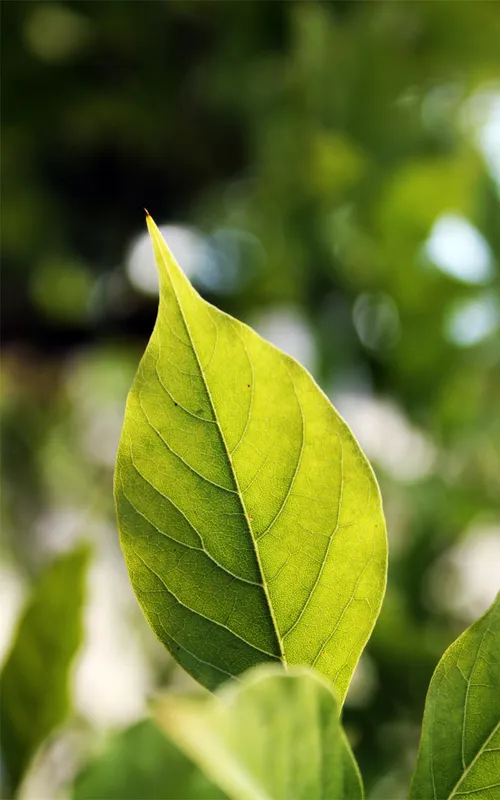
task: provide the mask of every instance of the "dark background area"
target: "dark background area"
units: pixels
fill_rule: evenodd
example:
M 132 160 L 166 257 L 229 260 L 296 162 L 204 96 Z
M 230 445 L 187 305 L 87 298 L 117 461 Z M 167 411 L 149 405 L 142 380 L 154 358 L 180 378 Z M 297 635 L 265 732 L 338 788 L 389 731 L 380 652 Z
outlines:
M 148 208 L 203 297 L 251 325 L 306 364 L 354 430 L 374 466 L 382 488 L 390 538 L 389 584 L 384 608 L 346 704 L 344 719 L 371 798 L 402 797 L 416 748 L 427 683 L 444 648 L 490 603 L 499 586 L 500 392 L 500 201 L 500 4 L 493 2 L 20 2 L 2 4 L 2 512 L 5 613 L 1 644 L 4 652 L 20 604 L 40 566 L 78 539 L 91 539 L 95 552 L 89 594 L 86 644 L 74 676 L 75 716 L 85 720 L 85 743 L 141 718 L 149 692 L 184 680 L 154 640 L 132 599 L 118 548 L 112 501 L 112 471 L 126 393 L 156 316 L 155 274 L 145 233 L 143 206 Z M 71 777 L 45 767 L 46 795 Z

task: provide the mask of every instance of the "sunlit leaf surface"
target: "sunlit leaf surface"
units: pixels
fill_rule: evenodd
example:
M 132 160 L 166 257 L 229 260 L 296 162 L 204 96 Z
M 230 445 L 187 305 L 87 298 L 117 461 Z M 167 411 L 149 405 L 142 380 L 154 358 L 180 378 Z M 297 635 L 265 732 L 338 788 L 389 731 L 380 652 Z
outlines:
M 72 552 L 62 555 L 44 570 L 30 598 L 0 678 L 0 695 L 2 718 L 2 758 L 12 790 L 19 783 L 33 755 L 48 734 L 63 721 L 69 709 L 69 670 L 82 638 L 82 626 L 81 622 L 88 552 L 87 548 L 77 548 Z
M 147 217 L 160 276 L 160 303 L 157 322 L 130 393 L 117 461 L 115 485 L 121 541 L 133 587 L 151 626 L 177 659 L 197 679 L 210 688 L 262 661 L 312 665 L 334 682 L 341 698 L 377 617 L 385 587 L 386 565 L 386 533 L 378 487 L 369 465 L 352 434 L 308 373 L 297 363 L 243 325 L 201 299 L 174 260 L 153 221 Z
M 430 685 L 424 714 L 421 744 L 410 795 L 411 800 L 440 800 L 469 797 L 473 800 L 496 800 L 500 795 L 500 594 L 489 611 L 452 644 L 439 663 Z
M 253 670 L 240 681 L 224 686 L 216 695 L 205 700 L 192 700 L 169 696 L 158 705 L 157 718 L 169 735 L 204 772 L 234 800 L 361 800 L 363 792 L 358 769 L 340 724 L 338 704 L 329 684 L 314 673 L 304 668 L 293 668 L 287 673 L 274 666 L 264 666 Z

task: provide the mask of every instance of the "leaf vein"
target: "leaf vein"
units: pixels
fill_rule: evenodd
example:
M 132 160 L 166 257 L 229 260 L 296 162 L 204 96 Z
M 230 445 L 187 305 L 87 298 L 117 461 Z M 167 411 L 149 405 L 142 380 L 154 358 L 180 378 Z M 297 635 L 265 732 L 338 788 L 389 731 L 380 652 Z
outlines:
M 235 489 L 231 489 L 210 479 L 202 474 L 191 465 L 178 453 L 169 445 L 160 432 L 151 422 L 143 406 L 140 393 L 139 394 L 139 406 L 149 426 L 158 437 L 165 447 L 177 458 L 192 472 L 199 478 L 215 487 L 231 494 L 239 495 Z
M 301 445 L 295 469 L 286 494 L 278 511 L 265 530 L 260 533 L 256 538 L 258 541 L 270 531 L 281 515 L 289 499 L 301 464 L 304 451 L 305 441 L 305 420 L 303 410 L 296 389 L 293 379 L 288 369 L 287 370 L 290 379 L 301 415 Z
M 343 474 L 344 466 L 343 443 L 340 434 L 336 431 L 340 444 L 341 450 L 340 473 L 340 484 L 338 506 L 336 523 L 329 540 L 321 566 L 315 581 L 309 592 L 308 596 L 296 620 L 283 635 L 283 640 L 292 632 L 299 623 L 303 616 L 321 579 L 329 554 L 332 542 L 339 526 L 343 497 Z
M 262 583 L 250 580 L 236 574 L 223 565 L 207 550 L 202 536 L 183 513 L 171 500 L 156 489 L 142 474 L 132 461 L 133 466 L 136 470 L 141 478 L 147 482 L 160 496 L 170 502 L 175 509 L 183 516 L 196 534 L 200 538 L 201 546 L 197 547 L 188 544 L 174 537 L 158 527 L 147 515 L 140 511 L 125 491 L 122 480 L 122 492 L 127 501 L 135 512 L 139 515 L 161 535 L 174 542 L 186 548 L 205 554 L 215 565 L 235 579 L 252 586 L 262 587 Z
M 273 659 L 277 660 L 276 655 L 252 643 L 225 624 L 191 607 L 184 602 L 180 600 L 178 596 L 167 585 L 163 579 L 147 562 L 135 549 L 132 544 L 131 549 L 134 554 L 152 574 L 156 576 L 167 592 L 175 599 L 178 604 L 197 616 L 217 626 L 226 630 L 251 648 Z M 133 541 L 133 537 L 128 537 Z
M 199 370 L 203 380 L 209 401 L 217 424 L 217 428 L 229 462 L 237 491 L 235 492 L 238 496 L 243 510 L 250 537 L 253 544 L 256 558 L 259 570 L 262 577 L 263 587 L 266 597 L 268 606 L 281 656 L 282 663 L 286 664 L 286 659 L 283 647 L 283 641 L 280 635 L 271 601 L 269 595 L 264 573 L 258 549 L 248 515 L 243 496 L 239 487 L 238 480 L 227 444 L 220 424 L 215 406 L 204 371 L 194 344 L 193 337 L 185 315 L 173 281 L 171 277 L 167 266 L 165 264 L 166 270 L 179 311 L 181 317 L 191 344 L 194 355 L 198 365 Z M 210 319 L 216 328 L 216 322 L 210 314 Z

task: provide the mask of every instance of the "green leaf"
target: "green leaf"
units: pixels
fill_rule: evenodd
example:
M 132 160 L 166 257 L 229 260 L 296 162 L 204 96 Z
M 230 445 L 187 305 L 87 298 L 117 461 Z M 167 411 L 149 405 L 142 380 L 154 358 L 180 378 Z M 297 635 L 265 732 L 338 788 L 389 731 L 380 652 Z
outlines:
M 460 636 L 446 652 L 438 665 L 430 684 L 424 713 L 422 737 L 410 794 L 411 800 L 450 800 L 466 796 L 479 800 L 494 800 L 500 796 L 500 594 L 487 613 Z
M 207 779 L 191 761 L 161 733 L 151 720 L 145 720 L 126 730 L 112 740 L 104 752 L 91 761 L 77 778 L 72 795 L 73 800 L 150 800 L 223 800 L 225 795 Z
M 2 756 L 12 790 L 18 785 L 35 751 L 52 730 L 63 722 L 69 710 L 69 673 L 72 662 L 82 640 L 82 612 L 84 597 L 86 572 L 89 555 L 88 548 L 79 547 L 52 562 L 42 573 L 30 597 L 22 618 L 9 655 L 3 668 L 0 683 L 0 703 L 2 714 Z
M 361 800 L 363 792 L 359 771 L 340 724 L 338 703 L 329 683 L 307 668 L 296 667 L 287 672 L 276 666 L 266 665 L 253 669 L 240 680 L 232 681 L 204 701 L 167 697 L 158 706 L 157 718 L 171 737 L 232 800 Z
M 160 305 L 156 324 L 129 395 L 115 473 L 115 490 L 121 541 L 133 588 L 153 629 L 183 667 L 209 689 L 263 661 L 313 665 L 334 683 L 341 699 L 379 612 L 385 586 L 387 553 L 385 527 L 378 487 L 371 469 L 349 429 L 310 376 L 298 363 L 260 338 L 255 332 L 202 300 L 174 260 L 153 221 L 147 217 L 160 276 Z

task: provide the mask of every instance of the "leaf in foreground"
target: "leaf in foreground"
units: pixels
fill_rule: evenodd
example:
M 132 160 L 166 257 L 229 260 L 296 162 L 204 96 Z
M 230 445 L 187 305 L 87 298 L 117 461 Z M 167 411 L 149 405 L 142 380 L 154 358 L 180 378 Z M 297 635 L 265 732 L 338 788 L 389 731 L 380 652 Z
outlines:
M 361 780 L 357 766 L 341 727 L 338 703 L 329 683 L 307 668 L 296 667 L 287 672 L 276 666 L 269 665 L 254 668 L 239 681 L 233 681 L 205 700 L 191 700 L 170 696 L 161 701 L 157 710 L 157 718 L 174 742 L 233 800 L 360 800 L 363 796 Z
M 85 580 L 89 553 L 87 548 L 79 547 L 72 552 L 62 555 L 45 569 L 30 597 L 0 679 L 0 699 L 2 718 L 2 756 L 12 791 L 18 785 L 35 751 L 52 730 L 63 722 L 69 710 L 69 673 L 72 662 L 82 640 L 82 613 L 85 590 Z
M 219 789 L 213 785 L 187 757 L 167 739 L 151 720 L 144 720 L 114 737 L 102 753 L 94 758 L 77 778 L 72 794 L 73 800 L 151 800 L 221 800 L 225 797 Z
M 495 800 L 500 797 L 500 594 L 489 611 L 460 636 L 445 653 L 438 666 L 431 681 L 426 702 L 420 748 L 410 793 L 411 800 L 450 800 L 467 796 L 475 800 Z
M 153 221 L 147 217 L 160 276 L 160 302 L 156 325 L 129 395 L 115 473 L 115 490 L 121 542 L 133 587 L 151 627 L 186 670 L 209 688 L 263 661 L 312 665 L 334 682 L 341 699 L 377 616 L 385 587 L 387 553 L 385 527 L 378 487 L 370 467 L 349 429 L 307 372 L 296 362 L 243 325 L 201 299 L 174 260 Z

